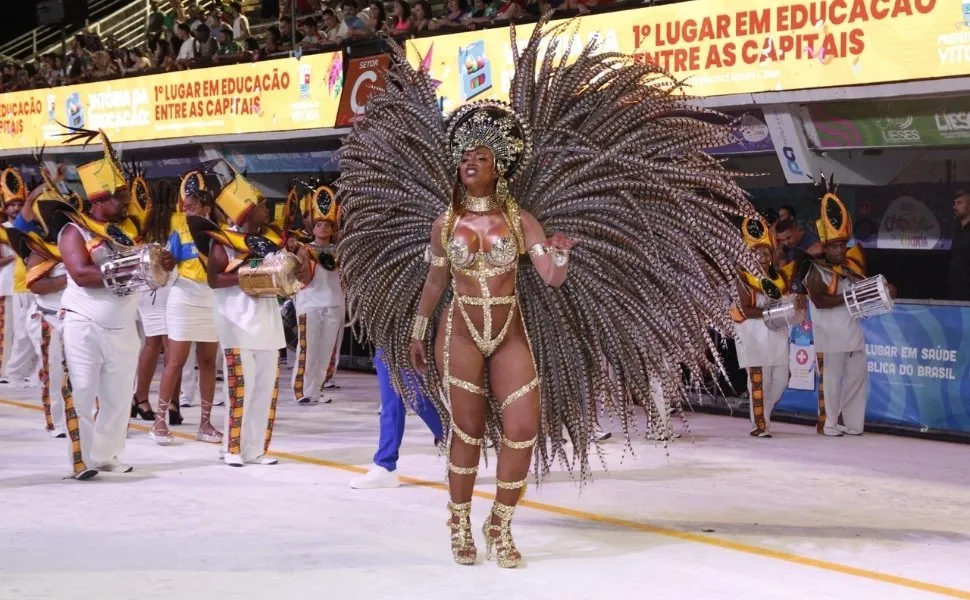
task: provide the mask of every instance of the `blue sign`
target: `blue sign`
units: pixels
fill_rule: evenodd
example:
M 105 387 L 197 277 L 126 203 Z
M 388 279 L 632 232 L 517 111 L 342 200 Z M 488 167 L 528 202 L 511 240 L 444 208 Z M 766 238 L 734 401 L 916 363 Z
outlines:
M 339 150 L 327 150 L 295 153 L 262 153 L 244 154 L 226 145 L 220 149 L 225 157 L 233 167 L 242 172 L 255 173 L 315 173 L 319 171 L 330 172 L 339 170 Z
M 970 307 L 897 304 L 892 313 L 863 321 L 868 360 L 869 390 L 866 414 L 867 423 L 891 424 L 927 430 L 970 433 L 970 333 Z M 817 392 L 788 389 L 776 408 L 808 416 L 817 414 Z

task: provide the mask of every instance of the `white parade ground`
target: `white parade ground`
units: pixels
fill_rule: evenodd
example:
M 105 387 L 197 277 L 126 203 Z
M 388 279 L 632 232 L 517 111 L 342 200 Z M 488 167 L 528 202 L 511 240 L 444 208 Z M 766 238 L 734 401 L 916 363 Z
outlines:
M 809 427 L 774 423 L 774 439 L 749 438 L 747 419 L 702 415 L 689 416 L 689 432 L 668 447 L 646 440 L 634 441 L 632 454 L 616 436 L 603 445 L 608 473 L 595 461 L 595 482 L 581 491 L 566 473 L 554 472 L 539 490 L 531 486 L 512 523 L 517 543 L 526 560 L 520 570 L 507 571 L 485 562 L 480 529 L 494 489 L 494 459 L 481 471 L 472 522 L 481 555 L 477 567 L 460 567 L 452 563 L 446 520 L 445 463 L 419 419 L 409 417 L 399 470 L 405 480 L 399 489 L 352 490 L 347 481 L 368 467 L 376 444 L 378 424 L 376 378 L 363 374 L 341 373 L 333 404 L 300 407 L 283 384 L 273 444 L 280 465 L 230 468 L 217 460 L 218 447 L 193 441 L 199 408 L 184 409 L 186 424 L 172 429 L 181 437 L 178 447 L 159 447 L 149 440 L 145 421 L 132 421 L 124 461 L 135 466 L 134 474 L 103 474 L 88 483 L 60 479 L 69 472 L 67 441 L 48 438 L 36 389 L 0 388 L 0 600 L 62 599 L 134 600 L 190 598 L 281 600 L 335 598 L 460 598 L 464 599 L 711 598 L 970 598 L 970 446 L 870 434 L 860 437 L 824 438 Z M 214 421 L 221 424 L 224 408 L 216 407 Z

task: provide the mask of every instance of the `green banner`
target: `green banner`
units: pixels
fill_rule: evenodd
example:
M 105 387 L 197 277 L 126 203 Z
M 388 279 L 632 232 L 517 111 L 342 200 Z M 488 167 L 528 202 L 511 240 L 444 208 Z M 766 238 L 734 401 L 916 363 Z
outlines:
M 955 97 L 927 100 L 876 102 L 849 102 L 811 105 L 807 107 L 815 131 L 819 147 L 823 149 L 970 145 L 970 97 Z

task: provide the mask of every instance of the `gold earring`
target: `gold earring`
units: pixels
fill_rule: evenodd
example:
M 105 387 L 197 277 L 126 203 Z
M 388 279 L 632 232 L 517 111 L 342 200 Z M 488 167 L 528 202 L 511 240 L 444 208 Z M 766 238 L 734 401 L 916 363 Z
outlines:
M 500 176 L 497 182 L 496 187 L 496 199 L 501 202 L 505 202 L 509 196 L 508 181 L 504 176 Z

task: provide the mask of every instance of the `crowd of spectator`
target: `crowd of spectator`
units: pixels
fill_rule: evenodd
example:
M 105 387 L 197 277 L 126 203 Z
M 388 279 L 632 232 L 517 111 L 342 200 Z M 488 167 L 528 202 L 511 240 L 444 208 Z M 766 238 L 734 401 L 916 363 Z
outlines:
M 616 4 L 642 5 L 643 0 L 447 0 L 437 12 L 427 0 L 376 0 L 364 5 L 364 0 L 263 0 L 263 15 L 269 14 L 269 23 L 252 26 L 241 2 L 213 3 L 205 9 L 194 0 L 152 0 L 147 18 L 144 42 L 135 47 L 121 47 L 113 36 L 84 31 L 70 39 L 65 52 L 53 52 L 38 56 L 26 64 L 0 57 L 0 93 L 116 78 L 136 74 L 145 74 L 284 56 L 292 52 L 309 53 L 329 50 L 385 34 L 397 37 L 482 28 L 514 21 L 519 22 L 534 19 L 549 11 L 577 14 Z

